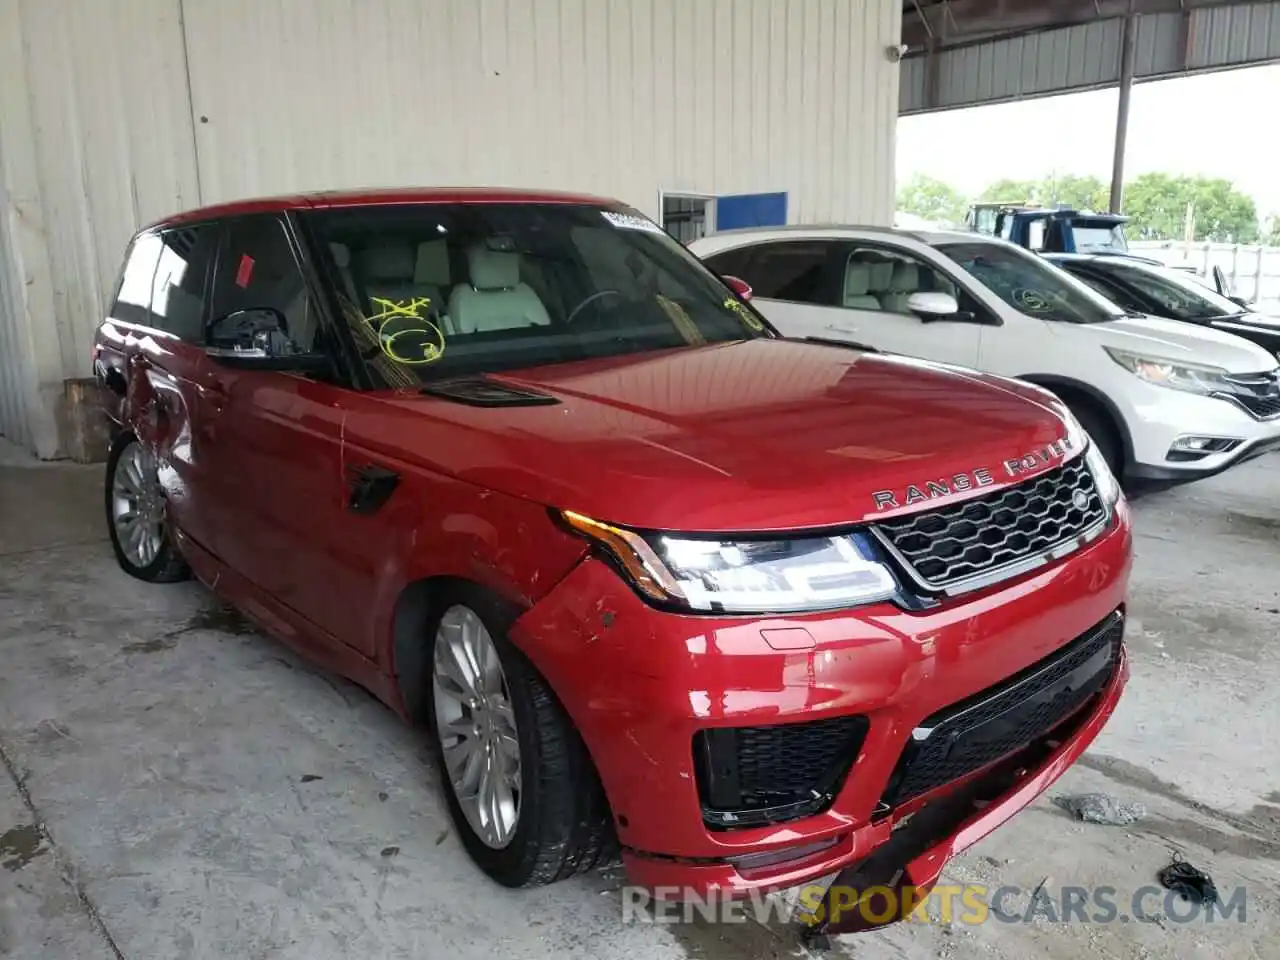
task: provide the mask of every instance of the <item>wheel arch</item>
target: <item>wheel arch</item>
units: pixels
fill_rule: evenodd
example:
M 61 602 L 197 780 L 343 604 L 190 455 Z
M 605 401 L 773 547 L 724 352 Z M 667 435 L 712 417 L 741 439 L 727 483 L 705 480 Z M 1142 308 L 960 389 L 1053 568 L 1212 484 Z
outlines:
M 400 591 L 392 611 L 391 638 L 392 653 L 391 674 L 406 715 L 415 725 L 422 726 L 428 722 L 430 707 L 429 690 L 429 664 L 430 646 L 427 635 L 431 622 L 443 612 L 442 605 L 449 594 L 467 591 L 483 590 L 494 602 L 509 608 L 513 620 L 526 610 L 530 604 L 513 589 L 503 590 L 477 580 L 449 574 L 421 577 L 409 583 Z
M 1132 438 L 1125 420 L 1115 403 L 1101 391 L 1089 384 L 1076 379 L 1052 374 L 1033 374 L 1019 375 L 1019 379 L 1050 390 L 1070 407 L 1073 400 L 1087 404 L 1104 415 L 1115 431 L 1120 442 L 1126 466 L 1134 462 L 1134 450 Z

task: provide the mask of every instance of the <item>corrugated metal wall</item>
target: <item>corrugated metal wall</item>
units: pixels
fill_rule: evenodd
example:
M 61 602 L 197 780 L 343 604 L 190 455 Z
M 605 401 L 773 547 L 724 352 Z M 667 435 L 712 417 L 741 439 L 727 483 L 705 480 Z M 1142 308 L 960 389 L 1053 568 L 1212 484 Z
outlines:
M 128 237 L 142 223 L 172 210 L 245 196 L 326 188 L 402 184 L 494 184 L 586 190 L 619 197 L 659 217 L 659 190 L 719 194 L 787 190 L 791 219 L 891 222 L 899 68 L 883 55 L 901 31 L 898 0 L 330 0 L 0 0 L 0 61 L 23 93 L 0 93 L 0 141 L 31 132 L 26 162 L 5 163 L 5 183 L 30 185 L 6 207 L 6 221 L 38 215 L 45 250 L 30 233 L 16 240 L 15 262 L 47 257 L 47 278 L 24 285 L 23 304 L 9 323 L 46 353 L 34 374 L 43 409 L 63 378 L 86 375 L 89 340 Z M 5 362 L 0 389 L 0 434 L 17 436 L 52 456 L 47 424 L 30 437 L 21 424 L 24 382 Z
M 1119 82 L 1123 19 L 1110 19 L 941 51 L 931 67 L 927 54 L 903 60 L 900 93 L 901 115 L 1104 87 Z M 1280 60 L 1280 4 L 1275 0 L 1138 16 L 1135 43 L 1135 77 L 1140 80 Z
M 584 189 L 618 196 L 657 216 L 659 188 L 714 194 L 788 189 L 796 216 L 884 219 L 891 213 L 895 68 L 881 55 L 900 27 L 892 0 L 808 0 L 800 4 L 766 0 L 364 0 L 358 3 L 316 3 L 311 0 L 225 0 L 187 4 L 187 31 L 195 109 L 203 193 L 207 201 L 264 192 L 342 185 L 424 183 L 492 183 Z
M 87 376 L 91 336 L 117 272 L 123 246 L 138 225 L 198 201 L 179 7 L 175 0 L 81 0 L 0 0 L 0 62 L 5 63 L 0 120 L 7 199 L 4 210 L 11 269 L 21 283 L 4 349 L 16 351 L 4 364 L 0 390 L 8 399 L 0 408 L 0 434 L 11 436 L 47 457 L 59 452 L 56 422 L 64 378 Z M 25 422 L 11 419 L 14 411 L 25 411 Z

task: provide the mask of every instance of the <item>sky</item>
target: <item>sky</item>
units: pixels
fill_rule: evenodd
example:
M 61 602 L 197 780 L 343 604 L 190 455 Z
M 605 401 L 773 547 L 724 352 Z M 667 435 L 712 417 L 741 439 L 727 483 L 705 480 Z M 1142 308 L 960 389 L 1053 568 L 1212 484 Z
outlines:
M 1118 92 L 1112 89 L 900 118 L 898 122 L 897 171 L 899 184 L 918 172 L 937 178 L 972 196 L 1000 178 L 1040 179 L 1050 174 L 1095 174 L 1110 183 Z M 1280 64 L 1134 85 L 1131 97 L 1125 168 L 1126 179 L 1151 171 L 1227 178 L 1242 192 L 1253 196 L 1263 218 L 1280 212 L 1280 125 L 1274 120 L 1280 107 Z

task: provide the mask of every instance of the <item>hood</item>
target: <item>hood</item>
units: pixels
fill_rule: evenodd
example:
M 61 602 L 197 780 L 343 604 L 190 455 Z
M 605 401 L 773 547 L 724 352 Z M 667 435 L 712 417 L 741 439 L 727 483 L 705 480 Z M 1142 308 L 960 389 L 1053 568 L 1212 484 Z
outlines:
M 1280 335 L 1280 317 L 1272 315 L 1249 311 L 1240 314 L 1218 318 L 1212 321 L 1218 329 L 1229 329 L 1234 325 L 1239 325 L 1242 329 L 1257 330 Z
M 1036 387 L 969 371 L 804 342 L 762 339 L 536 368 L 488 378 L 490 382 L 545 394 L 559 402 L 487 408 L 404 391 L 379 395 L 379 408 L 350 414 L 346 423 L 347 440 L 489 489 L 636 528 L 697 532 L 762 531 L 832 526 L 902 512 L 911 486 L 950 502 L 985 493 L 1057 466 L 1070 428 L 1057 399 Z M 972 480 L 978 470 L 986 478 L 979 490 Z M 899 507 L 884 503 L 886 490 Z
M 1233 373 L 1259 372 L 1274 369 L 1277 358 L 1256 344 L 1230 333 L 1186 322 L 1152 317 L 1126 317 L 1102 323 L 1083 325 L 1053 325 L 1054 333 L 1061 333 L 1064 326 L 1082 332 L 1106 345 L 1139 354 L 1165 359 L 1219 367 Z

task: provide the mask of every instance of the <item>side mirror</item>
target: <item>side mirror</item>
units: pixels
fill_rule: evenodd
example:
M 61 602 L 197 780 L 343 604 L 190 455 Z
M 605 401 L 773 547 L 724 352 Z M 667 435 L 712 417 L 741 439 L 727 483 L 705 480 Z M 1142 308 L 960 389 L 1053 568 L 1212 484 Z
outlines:
M 220 364 L 230 368 L 303 373 L 324 373 L 330 370 L 329 360 L 324 354 L 299 353 L 289 337 L 284 314 L 276 308 L 264 307 L 231 312 L 210 324 L 205 354 Z
M 722 278 L 724 283 L 731 289 L 738 298 L 744 301 L 749 301 L 752 297 L 752 290 L 751 286 L 739 277 L 726 275 Z
M 207 339 L 213 349 L 239 351 L 260 349 L 266 351 L 269 347 L 272 334 L 285 334 L 287 330 L 286 319 L 280 310 L 270 307 L 262 307 L 235 311 L 221 317 L 210 324 Z
M 1247 308 L 1251 305 L 1245 297 L 1237 295 L 1229 295 L 1228 299 L 1239 306 Z
M 1218 293 L 1231 299 L 1236 299 L 1231 294 L 1230 285 L 1222 268 L 1216 265 L 1211 268 L 1211 274 L 1214 286 Z
M 942 292 L 917 292 L 909 295 L 906 304 L 907 310 L 918 316 L 922 322 L 935 322 L 953 317 L 959 313 L 959 305 L 957 300 L 953 295 Z

